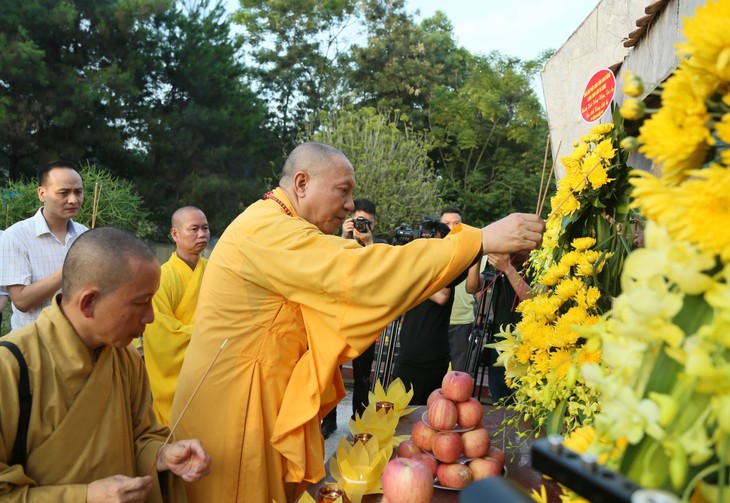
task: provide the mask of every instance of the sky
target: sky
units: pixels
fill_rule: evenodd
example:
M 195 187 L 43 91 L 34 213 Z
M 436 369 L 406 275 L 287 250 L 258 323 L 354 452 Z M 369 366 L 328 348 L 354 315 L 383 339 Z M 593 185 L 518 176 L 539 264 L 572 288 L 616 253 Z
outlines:
M 406 6 L 410 12 L 420 11 L 420 19 L 432 16 L 436 10 L 441 10 L 452 22 L 457 43 L 473 53 L 485 54 L 493 50 L 525 60 L 536 58 L 544 49 L 558 49 L 580 25 L 596 6 L 600 0 L 407 0 Z

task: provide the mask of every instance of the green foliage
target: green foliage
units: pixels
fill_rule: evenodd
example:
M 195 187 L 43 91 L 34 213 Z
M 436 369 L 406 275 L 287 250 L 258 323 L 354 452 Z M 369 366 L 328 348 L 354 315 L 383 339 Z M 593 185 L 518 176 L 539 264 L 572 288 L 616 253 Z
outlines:
M 446 200 L 452 201 L 463 210 L 467 222 L 477 225 L 483 225 L 515 211 L 534 212 L 536 207 L 547 127 L 540 104 L 530 86 L 531 77 L 538 65 L 493 53 L 487 57 L 471 57 L 464 81 L 460 87 L 439 86 L 434 92 L 429 112 L 430 124 L 435 146 L 433 154 L 441 178 Z
M 434 90 L 439 86 L 454 88 L 459 87 L 464 77 L 469 52 L 456 46 L 451 22 L 439 11 L 432 17 L 425 20 L 419 25 L 414 22 L 413 15 L 406 11 L 404 0 L 387 1 L 379 0 L 369 0 L 365 12 L 368 45 L 353 48 L 349 84 L 362 105 L 375 107 L 381 110 L 401 110 L 409 116 L 415 129 L 422 130 L 427 128 L 427 115 Z
M 134 233 L 141 238 L 146 238 L 155 231 L 148 219 L 147 212 L 142 206 L 142 199 L 136 192 L 131 182 L 115 177 L 105 170 L 97 168 L 95 165 L 87 164 L 80 171 L 85 193 L 84 203 L 78 215 L 74 220 L 91 228 L 94 215 L 94 196 L 96 192 L 97 208 L 95 216 L 95 226 L 111 225 Z M 26 180 L 11 182 L 0 196 L 0 202 L 4 213 L 3 229 L 16 222 L 31 217 L 41 205 L 37 195 L 37 180 Z
M 284 144 L 293 142 L 296 133 L 306 120 L 316 120 L 318 113 L 331 107 L 336 100 L 343 83 L 342 78 L 344 67 L 338 63 L 349 48 L 345 33 L 356 12 L 358 0 L 299 0 L 294 2 L 277 0 L 240 0 L 241 9 L 234 15 L 234 20 L 244 28 L 249 56 L 258 64 L 254 70 L 256 81 L 270 103 L 271 127 L 283 138 Z
M 134 137 L 134 115 L 141 105 L 148 80 L 157 73 L 155 69 L 159 33 L 156 25 L 169 12 L 170 0 L 140 0 L 136 2 L 124 2 L 117 0 L 52 2 L 47 0 L 28 0 L 21 2 L 4 2 L 0 25 L 0 73 L 4 82 L 0 89 L 0 149 L 11 179 L 17 180 L 21 175 L 30 176 L 41 162 L 59 158 L 79 159 L 112 157 L 121 163 L 131 159 L 126 150 L 127 143 Z
M 372 108 L 355 109 L 347 108 L 338 112 L 321 116 L 321 127 L 315 131 L 309 130 L 307 139 L 330 144 L 343 151 L 355 168 L 356 182 L 355 198 L 367 198 L 376 203 L 378 211 L 378 233 L 382 235 L 403 223 L 413 226 L 420 224 L 422 216 L 437 216 L 442 204 L 435 175 L 428 155 L 431 145 L 424 135 L 413 132 L 406 118 L 396 113 L 388 115 L 379 114 Z

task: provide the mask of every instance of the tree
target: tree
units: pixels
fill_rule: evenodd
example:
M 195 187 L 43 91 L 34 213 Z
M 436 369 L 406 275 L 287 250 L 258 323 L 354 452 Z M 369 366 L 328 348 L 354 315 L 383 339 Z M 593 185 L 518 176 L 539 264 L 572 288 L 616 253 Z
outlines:
M 54 0 L 29 0 L 21 2 L 5 2 L 0 20 L 0 152 L 3 158 L 1 162 L 9 171 L 10 178 L 17 179 L 22 173 L 29 177 L 42 162 L 57 158 L 78 159 L 112 157 L 121 162 L 135 162 L 126 152 L 126 145 L 135 138 L 130 117 L 138 104 L 147 81 L 156 74 L 153 66 L 158 22 L 167 14 L 170 4 L 169 0 L 140 0 L 136 2 L 123 2 L 116 0 L 81 0 L 58 2 Z
M 405 10 L 404 0 L 385 1 L 381 0 L 370 0 L 365 10 L 366 28 L 368 35 L 367 45 L 353 48 L 349 84 L 360 105 L 375 107 L 380 110 L 399 110 L 408 115 L 415 129 L 420 130 L 428 128 L 425 116 L 436 88 L 443 86 L 453 89 L 461 85 L 465 77 L 468 52 L 457 46 L 454 40 L 452 24 L 440 10 L 432 17 L 425 20 L 419 25 L 414 22 L 412 15 Z
M 207 214 L 213 233 L 220 233 L 241 210 L 265 191 L 261 180 L 266 173 L 266 167 L 260 161 L 270 154 L 278 155 L 278 150 L 268 146 L 276 144 L 263 127 L 266 113 L 264 103 L 246 86 L 247 68 L 237 59 L 241 43 L 232 41 L 230 34 L 230 22 L 221 3 L 201 0 L 184 4 L 176 16 L 170 16 L 164 25 L 167 34 L 161 47 L 163 63 L 153 89 L 148 95 L 144 114 L 139 114 L 144 125 L 140 141 L 140 151 L 145 161 L 140 170 L 126 175 L 135 177 L 158 222 L 167 222 L 171 214 L 180 206 L 190 204 L 198 206 Z M 148 174 L 150 169 L 157 175 L 150 180 Z
M 439 87 L 435 90 L 429 113 L 431 129 L 435 144 L 433 153 L 442 181 L 445 199 L 456 203 L 468 215 L 471 223 L 481 225 L 515 211 L 535 211 L 547 128 L 541 107 L 529 84 L 533 72 L 542 65 L 537 61 L 524 62 L 493 52 L 489 57 L 471 57 L 468 75 L 460 88 Z
M 349 50 L 348 28 L 356 17 L 357 0 L 332 0 L 325 2 L 314 0 L 301 0 L 294 2 L 275 0 L 240 0 L 241 8 L 233 17 L 243 27 L 250 56 L 257 63 L 256 72 L 257 84 L 271 106 L 271 125 L 275 132 L 282 137 L 288 151 L 298 131 L 306 121 L 316 121 L 319 112 L 330 108 L 337 100 L 342 83 L 342 68 L 338 60 Z
M 422 216 L 435 216 L 442 205 L 437 182 L 428 154 L 431 145 L 424 135 L 413 131 L 405 118 L 396 113 L 388 115 L 379 114 L 372 108 L 357 109 L 347 108 L 321 117 L 321 126 L 317 129 L 308 131 L 306 138 L 335 146 L 346 155 L 353 165 L 357 182 L 355 197 L 371 199 L 378 207 L 378 228 L 381 233 L 395 228 L 402 222 L 412 227 L 420 224 Z

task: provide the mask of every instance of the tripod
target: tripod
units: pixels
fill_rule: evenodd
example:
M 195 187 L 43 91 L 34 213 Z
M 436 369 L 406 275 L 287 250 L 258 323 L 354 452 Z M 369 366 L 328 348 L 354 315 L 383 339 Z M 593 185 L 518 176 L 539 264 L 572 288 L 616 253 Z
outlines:
M 379 379 L 385 390 L 390 382 L 397 348 L 400 346 L 398 341 L 403 318 L 403 314 L 387 326 L 381 334 L 377 349 L 375 363 L 374 378 L 371 383 L 371 391 L 374 391 L 376 381 Z
M 481 364 L 481 357 L 483 348 L 485 343 L 493 342 L 494 338 L 494 289 L 493 285 L 495 276 L 494 274 L 486 275 L 485 272 L 485 282 L 487 285 L 482 292 L 477 310 L 475 322 L 469 338 L 469 344 L 467 352 L 467 370 L 475 381 L 479 380 L 479 385 L 474 387 L 474 396 L 480 399 L 484 383 L 485 371 L 485 366 Z M 479 369 L 481 365 L 483 371 L 479 377 Z

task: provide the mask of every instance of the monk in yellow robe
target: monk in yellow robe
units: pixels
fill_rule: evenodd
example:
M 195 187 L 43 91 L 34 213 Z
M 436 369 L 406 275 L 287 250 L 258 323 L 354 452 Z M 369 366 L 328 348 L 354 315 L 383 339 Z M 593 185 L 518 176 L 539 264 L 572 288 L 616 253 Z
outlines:
M 207 218 L 201 210 L 192 206 L 185 206 L 175 211 L 172 217 L 170 234 L 177 247 L 166 264 L 162 264 L 160 286 L 153 299 L 155 319 L 145 330 L 143 341 L 145 360 L 153 398 L 153 410 L 158 421 L 165 426 L 169 424 L 170 410 L 181 366 L 191 337 L 200 287 L 207 261 L 201 254 L 208 245 L 210 234 Z
M 156 422 L 150 406 L 149 387 L 143 363 L 137 351 L 128 345 L 153 318 L 151 300 L 159 284 L 160 268 L 154 253 L 147 245 L 132 235 L 114 228 L 102 227 L 88 232 L 79 237 L 67 254 L 62 271 L 63 297 L 56 297 L 52 305 L 41 313 L 37 321 L 13 332 L 0 341 L 0 497 L 3 502 L 41 502 L 90 503 L 111 501 L 150 502 L 186 502 L 183 480 L 193 482 L 206 475 L 211 461 L 198 440 L 184 440 L 163 446 L 169 430 Z
M 514 214 L 482 230 L 459 225 L 444 240 L 416 240 L 404 246 L 373 245 L 362 248 L 357 242 L 332 235 L 354 208 L 352 194 L 355 184 L 354 168 L 340 150 L 318 143 L 306 143 L 295 148 L 287 159 L 278 188 L 247 208 L 225 231 L 213 251 L 203 280 L 192 339 L 182 368 L 170 420 L 175 423 L 224 340 L 229 340 L 180 421 L 179 436 L 193 434 L 202 440 L 214 459 L 209 477 L 186 487 L 191 503 L 228 502 L 263 503 L 293 501 L 308 485 L 324 477 L 324 443 L 319 429 L 320 419 L 346 394 L 338 366 L 365 351 L 391 320 L 450 283 L 486 251 L 529 249 L 539 244 L 545 226 L 536 215 Z

